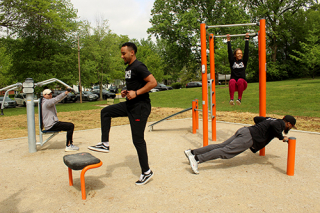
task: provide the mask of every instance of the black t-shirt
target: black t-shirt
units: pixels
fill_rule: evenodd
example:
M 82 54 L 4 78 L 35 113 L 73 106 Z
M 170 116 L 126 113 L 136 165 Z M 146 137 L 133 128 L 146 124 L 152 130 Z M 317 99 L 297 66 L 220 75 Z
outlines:
M 242 78 L 245 80 L 246 80 L 246 76 L 245 71 L 246 69 L 249 56 L 249 41 L 246 40 L 245 43 L 245 48 L 243 57 L 241 60 L 237 61 L 233 54 L 231 46 L 231 41 L 227 42 L 228 48 L 228 56 L 230 65 L 231 73 L 231 79 L 235 79 L 236 81 L 240 78 Z
M 125 71 L 125 78 L 128 92 L 130 90 L 136 91 L 141 88 L 145 86 L 147 82 L 143 80 L 151 74 L 143 63 L 137 60 L 135 60 L 132 64 L 128 65 Z M 149 92 L 142 94 L 131 100 L 127 99 L 128 103 L 135 103 L 141 101 L 150 101 L 149 96 Z
M 252 137 L 253 141 L 253 148 L 251 148 L 251 151 L 255 153 L 256 152 L 265 147 L 272 139 L 276 137 L 280 140 L 283 140 L 284 136 L 283 138 L 282 132 L 285 128 L 285 123 L 282 119 L 278 119 L 267 117 L 255 117 L 254 119 L 255 125 L 253 126 L 248 127 Z

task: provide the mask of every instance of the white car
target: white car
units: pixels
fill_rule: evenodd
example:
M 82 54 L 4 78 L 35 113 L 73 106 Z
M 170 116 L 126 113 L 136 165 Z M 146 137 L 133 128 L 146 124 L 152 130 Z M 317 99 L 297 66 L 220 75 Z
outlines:
M 16 94 L 14 98 L 15 102 L 16 100 L 17 105 L 26 106 L 26 94 L 24 93 L 18 93 L 20 94 Z M 36 94 L 35 96 L 34 94 L 34 100 L 38 99 L 37 98 Z M 37 104 L 38 103 L 34 103 L 35 107 Z
M 154 88 L 149 91 L 150 92 L 159 92 L 159 89 L 156 89 Z

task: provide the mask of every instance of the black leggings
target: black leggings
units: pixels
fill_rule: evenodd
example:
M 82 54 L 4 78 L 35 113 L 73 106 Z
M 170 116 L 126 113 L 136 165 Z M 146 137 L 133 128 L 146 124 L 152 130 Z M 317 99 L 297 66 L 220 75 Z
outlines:
M 73 144 L 73 136 L 74 128 L 74 124 L 69 122 L 61 122 L 59 121 L 56 123 L 49 129 L 46 131 L 67 131 L 66 142 L 66 146 L 71 145 L 69 144 Z
M 150 102 L 142 102 L 144 101 L 129 105 L 128 106 L 127 102 L 120 102 L 120 103 L 108 106 L 101 110 L 101 135 L 102 133 L 101 140 L 103 142 L 109 142 L 109 134 L 111 126 L 111 117 L 128 117 L 130 122 L 133 143 L 137 151 L 140 165 L 143 173 L 149 170 L 147 150 L 146 143 L 144 139 L 144 134 L 146 123 L 151 111 L 151 106 Z

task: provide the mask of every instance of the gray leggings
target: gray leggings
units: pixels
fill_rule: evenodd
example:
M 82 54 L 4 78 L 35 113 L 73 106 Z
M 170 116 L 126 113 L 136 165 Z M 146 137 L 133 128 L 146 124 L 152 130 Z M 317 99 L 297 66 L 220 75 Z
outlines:
M 218 159 L 216 158 L 228 159 L 233 157 L 243 152 L 249 148 L 253 145 L 253 142 L 251 134 L 248 128 L 246 127 L 242 127 L 231 137 L 224 142 L 219 144 L 213 144 L 197 149 L 193 150 L 193 152 L 198 158 L 200 163 L 211 160 Z

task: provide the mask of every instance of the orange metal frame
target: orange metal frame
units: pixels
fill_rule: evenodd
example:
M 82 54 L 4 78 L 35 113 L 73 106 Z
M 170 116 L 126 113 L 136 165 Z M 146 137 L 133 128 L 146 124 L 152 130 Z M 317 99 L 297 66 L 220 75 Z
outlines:
M 102 161 L 99 162 L 101 163 L 89 165 L 82 169 L 80 177 L 81 186 L 82 198 L 84 200 L 86 200 L 86 196 L 85 183 L 85 174 L 87 170 L 100 167 L 102 165 Z M 72 169 L 68 167 L 69 181 L 69 185 L 72 186 L 73 186 Z
M 201 55 L 201 62 L 202 84 L 202 101 L 203 123 L 203 146 L 208 146 L 208 104 L 207 69 L 206 29 L 205 23 L 201 23 L 200 26 Z M 266 38 L 265 19 L 260 19 L 260 29 L 258 34 L 259 50 L 259 112 L 260 116 L 266 116 Z M 214 50 L 214 38 L 213 34 L 210 34 L 209 39 L 210 61 L 210 76 L 213 80 L 212 84 L 215 85 L 215 73 Z M 212 107 L 212 141 L 216 141 L 216 106 L 215 87 L 213 87 L 212 102 L 213 106 Z M 265 147 L 260 152 L 260 156 L 265 156 Z M 196 120 L 196 114 L 192 114 L 196 121 L 193 121 L 193 125 L 196 125 L 198 121 Z M 193 133 L 196 133 L 196 128 L 193 127 Z

